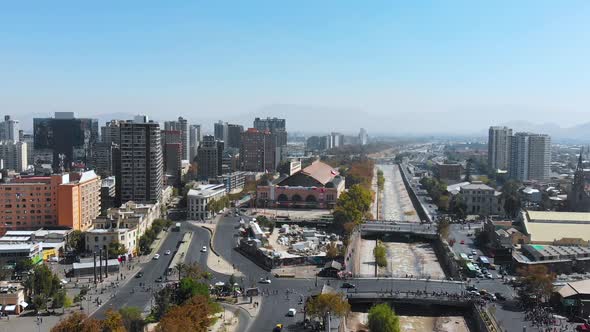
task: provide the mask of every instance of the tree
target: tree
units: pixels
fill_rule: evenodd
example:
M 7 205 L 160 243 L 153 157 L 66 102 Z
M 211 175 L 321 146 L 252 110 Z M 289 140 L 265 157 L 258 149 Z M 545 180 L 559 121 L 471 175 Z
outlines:
M 123 243 L 117 242 L 110 242 L 108 246 L 108 253 L 109 257 L 117 257 L 121 255 L 123 255 L 128 252 L 127 251 Z
M 18 273 L 22 272 L 26 272 L 32 269 L 34 265 L 32 261 L 33 260 L 26 258 L 28 259 L 21 259 L 16 262 L 14 270 Z
M 555 279 L 555 273 L 549 273 L 547 266 L 542 265 L 533 265 L 520 269 L 516 272 L 521 276 L 521 285 L 518 293 L 520 298 L 526 301 L 540 301 L 547 300 L 550 298 L 553 291 L 553 283 Z
M 448 239 L 450 232 L 450 222 L 448 221 L 449 220 L 445 218 L 441 220 L 440 220 L 438 224 L 437 225 L 437 232 L 443 240 L 444 239 Z
M 350 305 L 347 301 L 342 294 L 334 293 L 324 293 L 310 298 L 307 302 L 307 312 L 311 317 L 320 319 L 325 320 L 328 313 L 338 317 L 342 317 L 346 315 L 350 310 Z
M 144 321 L 142 317 L 141 310 L 136 307 L 124 307 L 118 310 L 120 315 L 121 315 L 125 329 L 129 332 L 142 332 L 144 328 Z
M 157 292 L 154 296 L 154 301 L 155 305 L 152 308 L 152 314 L 156 320 L 160 320 L 170 309 L 175 304 L 173 298 L 175 294 L 174 290 L 170 287 L 165 287 Z
M 369 211 L 372 201 L 372 194 L 369 190 L 360 185 L 354 185 L 346 192 L 342 193 L 338 199 L 333 215 L 335 224 L 341 231 L 344 230 L 344 225 L 348 223 L 360 224 Z
M 84 313 L 78 312 L 74 312 L 61 321 L 51 328 L 50 332 L 103 332 L 101 321 L 91 318 L 87 317 Z
M 467 205 L 465 202 L 464 198 L 461 193 L 458 193 L 458 194 L 454 196 L 450 204 L 450 212 L 456 215 L 458 218 L 463 219 L 467 216 Z
M 203 296 L 195 296 L 187 301 L 185 304 L 171 308 L 162 318 L 157 328 L 157 331 L 162 332 L 183 332 L 190 331 L 205 332 L 212 323 L 213 321 L 211 317 L 215 311 L 215 307 L 210 303 L 207 297 Z
M 518 191 L 520 186 L 519 182 L 513 181 L 507 181 L 502 188 L 502 197 L 504 201 L 504 210 L 508 216 L 515 217 L 520 209 L 521 205 L 521 201 L 520 196 Z
M 83 232 L 79 230 L 73 230 L 68 236 L 67 244 L 70 249 L 78 253 L 83 252 L 85 248 L 85 236 Z
M 378 242 L 373 251 L 376 262 L 376 263 L 379 267 L 383 267 L 387 266 L 386 249 L 384 245 L 382 243 Z
M 368 321 L 369 330 L 372 332 L 401 332 L 400 322 L 399 318 L 388 304 L 383 303 L 374 306 L 369 310 Z
M 61 308 L 65 306 L 67 295 L 64 289 L 61 289 L 55 293 L 52 299 L 52 307 L 55 308 Z
M 177 294 L 177 304 L 181 304 L 197 295 L 206 297 L 207 299 L 209 296 L 209 288 L 206 284 L 198 282 L 194 279 L 185 277 L 180 281 Z
M 125 332 L 127 331 L 124 325 L 122 315 L 118 312 L 109 309 L 106 313 L 103 322 L 102 320 L 103 332 Z
M 37 265 L 28 276 L 24 283 L 26 295 L 30 298 L 37 311 L 46 309 L 47 301 L 55 295 L 60 288 L 60 279 L 45 265 Z
M 337 246 L 334 242 L 330 242 L 326 247 L 326 257 L 332 259 L 337 257 L 341 254 L 340 253 Z

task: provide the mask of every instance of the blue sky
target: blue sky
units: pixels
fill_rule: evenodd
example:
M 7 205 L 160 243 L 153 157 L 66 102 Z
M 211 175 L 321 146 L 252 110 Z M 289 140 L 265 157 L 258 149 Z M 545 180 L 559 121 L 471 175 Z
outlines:
M 66 1 L 8 2 L 0 6 L 0 111 L 17 115 L 33 112 L 74 111 L 82 115 L 113 112 L 147 113 L 160 118 L 172 114 L 183 114 L 197 121 L 201 118 L 237 116 L 270 104 L 310 105 L 316 107 L 356 109 L 375 117 L 395 120 L 397 114 L 472 116 L 475 125 L 486 127 L 491 111 L 510 120 L 550 121 L 569 126 L 590 113 L 590 1 L 245 1 L 102 1 L 98 2 Z

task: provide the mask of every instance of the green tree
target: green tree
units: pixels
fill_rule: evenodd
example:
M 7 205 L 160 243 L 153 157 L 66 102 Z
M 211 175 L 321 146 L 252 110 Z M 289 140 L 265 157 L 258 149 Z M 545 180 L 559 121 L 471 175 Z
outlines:
M 80 253 L 84 251 L 85 247 L 85 236 L 83 232 L 79 230 L 73 230 L 68 236 L 67 243 L 69 248 L 74 251 L 78 253 Z
M 197 280 L 190 278 L 186 277 L 181 280 L 178 288 L 177 299 L 177 304 L 182 304 L 187 300 L 195 296 L 199 295 L 209 297 L 209 288 L 206 284 L 198 282 Z
M 382 243 L 378 242 L 373 251 L 375 260 L 376 260 L 376 264 L 380 267 L 384 267 L 387 266 L 387 259 L 386 254 L 387 256 L 386 248 Z
M 14 268 L 15 272 L 26 272 L 32 269 L 34 265 L 32 261 L 33 260 L 26 258 L 28 259 L 22 259 L 17 261 Z
M 125 332 L 127 331 L 124 325 L 123 318 L 119 312 L 109 309 L 106 313 L 103 321 L 102 322 L 102 328 L 103 332 Z
M 456 194 L 451 201 L 450 206 L 450 212 L 456 215 L 458 218 L 463 219 L 467 216 L 467 205 L 464 198 L 461 193 Z
M 142 315 L 141 310 L 137 307 L 124 307 L 119 309 L 119 313 L 123 321 L 124 326 L 128 332 L 143 332 L 145 324 Z
M 401 332 L 400 320 L 393 310 L 388 304 L 383 303 L 374 306 L 369 310 L 368 321 L 369 330 L 372 332 Z
M 110 242 L 108 246 L 108 253 L 109 257 L 117 257 L 120 255 L 124 255 L 127 251 L 123 243 L 117 242 Z
M 52 301 L 52 307 L 55 308 L 61 308 L 65 306 L 66 301 L 67 297 L 66 293 L 64 289 L 60 289 L 60 290 L 56 292 L 53 296 Z
M 515 181 L 507 181 L 502 188 L 502 197 L 504 201 L 504 209 L 507 215 L 512 217 L 516 216 L 521 207 L 521 201 L 519 191 L 520 184 Z
M 346 223 L 360 224 L 366 216 L 369 211 L 372 201 L 372 195 L 369 190 L 360 185 L 354 185 L 346 192 L 342 193 L 338 199 L 334 213 L 333 211 L 335 225 L 342 231 Z

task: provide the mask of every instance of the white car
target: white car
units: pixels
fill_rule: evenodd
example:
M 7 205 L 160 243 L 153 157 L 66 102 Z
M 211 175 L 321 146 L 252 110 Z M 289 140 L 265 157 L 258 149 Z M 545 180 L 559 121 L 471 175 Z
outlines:
M 205 252 L 207 252 L 207 247 L 205 246 L 203 246 L 200 251 L 204 253 Z
M 293 308 L 290 308 L 288 311 L 287 316 L 290 317 L 294 317 L 296 314 L 297 310 Z
M 271 284 L 271 280 L 267 278 L 261 278 L 260 281 L 260 283 L 265 284 Z
M 492 274 L 488 272 L 488 273 L 485 274 L 485 277 L 488 279 L 493 279 L 493 275 Z
M 159 254 L 155 254 L 153 257 L 154 260 L 158 260 L 160 257 L 160 255 Z
M 474 249 L 472 250 L 471 251 L 472 256 L 473 255 L 477 255 L 477 251 Z
M 165 253 L 165 255 L 170 255 L 171 253 L 171 251 L 170 250 L 166 250 Z

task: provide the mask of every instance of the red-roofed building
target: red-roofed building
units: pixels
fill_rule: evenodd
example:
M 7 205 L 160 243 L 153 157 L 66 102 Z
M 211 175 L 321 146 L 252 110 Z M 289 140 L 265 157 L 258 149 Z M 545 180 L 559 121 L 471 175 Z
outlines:
M 311 208 L 330 209 L 334 207 L 338 198 L 345 188 L 345 181 L 344 177 L 340 176 L 337 170 L 322 162 L 316 161 L 311 165 L 292 175 L 276 183 L 265 185 L 257 186 L 257 196 L 258 206 L 281 207 L 290 207 Z

